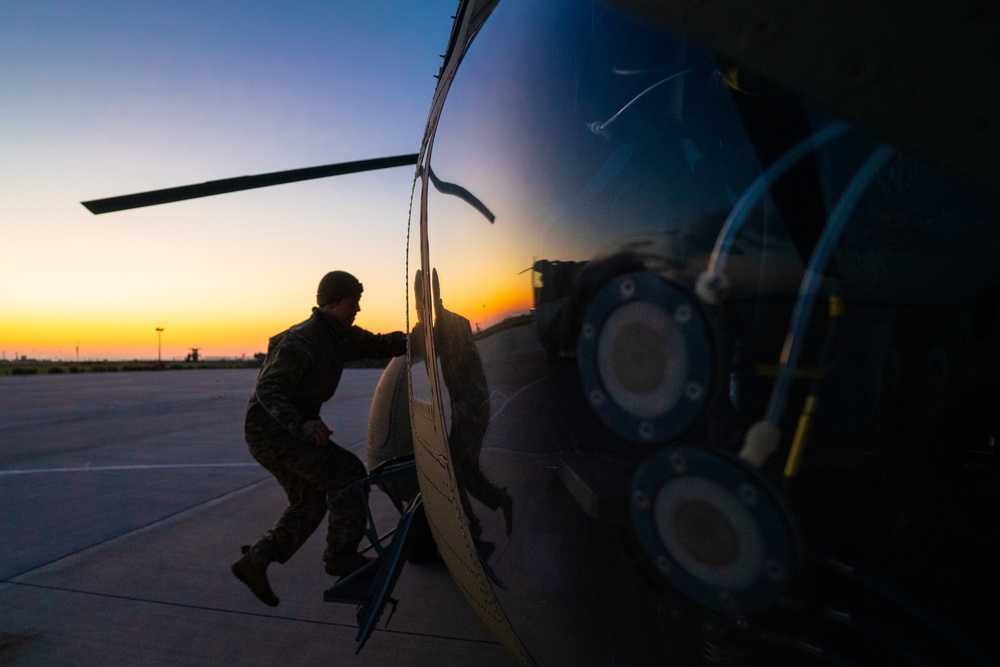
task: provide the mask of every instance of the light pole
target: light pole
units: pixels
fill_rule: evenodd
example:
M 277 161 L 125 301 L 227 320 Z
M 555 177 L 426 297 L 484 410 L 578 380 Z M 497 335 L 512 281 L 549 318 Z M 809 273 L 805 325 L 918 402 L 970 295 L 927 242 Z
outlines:
M 158 335 L 158 366 L 162 366 L 161 355 L 161 339 L 164 328 L 160 327 L 156 327 L 156 331 Z

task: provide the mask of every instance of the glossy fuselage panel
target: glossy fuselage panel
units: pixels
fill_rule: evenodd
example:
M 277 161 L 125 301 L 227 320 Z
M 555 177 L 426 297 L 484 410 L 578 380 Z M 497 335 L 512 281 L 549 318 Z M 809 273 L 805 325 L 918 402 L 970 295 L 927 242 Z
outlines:
M 479 609 L 515 653 L 541 664 L 688 664 L 710 648 L 779 661 L 796 652 L 721 630 L 739 622 L 786 637 L 814 636 L 863 660 L 893 652 L 877 640 L 843 637 L 819 616 L 788 614 L 766 593 L 747 592 L 747 609 L 727 610 L 697 596 L 726 578 L 710 575 L 696 585 L 668 576 L 666 565 L 642 544 L 662 537 L 666 552 L 687 547 L 713 567 L 713 554 L 685 532 L 680 510 L 641 526 L 636 477 L 659 469 L 656 458 L 679 444 L 721 452 L 703 466 L 707 499 L 733 470 L 774 507 L 743 535 L 778 535 L 786 561 L 762 569 L 788 580 L 781 599 L 872 614 L 886 599 L 904 599 L 926 619 L 949 617 L 988 655 L 997 656 L 981 584 L 997 582 L 989 559 L 1000 555 L 997 460 L 1000 250 L 996 203 L 895 152 L 868 169 L 875 142 L 852 129 L 813 152 L 783 180 L 775 178 L 725 250 L 727 288 L 716 302 L 699 292 L 698 278 L 718 260 L 717 243 L 734 209 L 765 168 L 832 120 L 767 85 L 741 87 L 725 63 L 597 2 L 528 3 L 504 0 L 461 56 L 461 66 L 445 73 L 444 105 L 433 113 L 411 219 L 411 326 L 419 335 L 411 353 L 413 417 L 424 501 L 441 550 Z M 771 415 L 781 436 L 759 470 L 739 457 L 749 428 Z M 831 556 L 865 573 L 843 599 L 809 588 L 840 574 L 826 571 Z M 787 393 L 776 392 L 784 347 L 792 337 L 803 347 Z M 793 325 L 797 302 L 821 302 L 807 326 Z M 808 436 L 792 437 L 808 405 L 818 404 Z M 793 441 L 809 443 L 796 466 L 786 467 Z M 822 296 L 808 296 L 809 273 L 823 277 Z M 703 509 L 702 520 L 719 508 L 693 501 L 676 507 Z M 829 260 L 811 266 L 826 242 L 836 247 Z M 850 206 L 842 196 L 853 181 L 862 193 Z M 922 632 L 909 626 L 901 632 L 916 646 Z M 925 650 L 947 655 L 949 638 Z M 834 222 L 839 204 L 848 211 L 842 229 Z M 608 399 L 621 409 L 598 409 Z

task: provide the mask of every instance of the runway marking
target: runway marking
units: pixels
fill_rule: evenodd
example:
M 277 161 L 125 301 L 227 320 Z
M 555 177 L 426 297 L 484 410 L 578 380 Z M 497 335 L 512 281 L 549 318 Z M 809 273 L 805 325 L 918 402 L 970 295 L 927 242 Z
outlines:
M 124 471 L 195 468 L 229 468 L 260 467 L 257 462 L 251 463 L 219 463 L 197 464 L 161 464 L 139 465 L 95 466 L 89 466 L 66 468 L 27 469 L 19 470 L 0 470 L 0 476 L 32 474 L 49 473 L 98 472 L 109 471 Z
M 114 594 L 82 589 L 14 581 L 6 581 L 8 585 L 47 591 L 78 594 L 87 596 L 112 599 L 202 611 L 217 612 L 228 615 L 253 617 L 294 622 L 311 625 L 325 626 L 356 630 L 358 626 L 353 623 L 347 623 L 335 621 L 320 620 L 298 616 L 287 616 L 280 613 L 254 612 L 223 607 L 185 603 L 151 598 Z M 495 639 L 483 639 L 423 631 L 415 631 L 384 627 L 375 628 L 374 633 L 393 635 L 399 635 L 502 647 L 501 643 Z M 4 634 L 0 633 L 0 639 Z

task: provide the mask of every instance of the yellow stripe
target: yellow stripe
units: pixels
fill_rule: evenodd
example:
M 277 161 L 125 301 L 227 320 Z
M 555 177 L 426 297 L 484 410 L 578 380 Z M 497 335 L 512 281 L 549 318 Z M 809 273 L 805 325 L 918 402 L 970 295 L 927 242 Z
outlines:
M 784 476 L 788 478 L 795 477 L 806 445 L 817 403 L 816 395 L 810 395 L 806 400 L 803 411 L 798 423 L 784 471 Z

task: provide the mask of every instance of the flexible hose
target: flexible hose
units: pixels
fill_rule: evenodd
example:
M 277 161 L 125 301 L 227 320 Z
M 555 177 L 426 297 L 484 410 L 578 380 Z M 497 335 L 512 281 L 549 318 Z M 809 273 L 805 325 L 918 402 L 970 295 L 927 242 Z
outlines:
M 832 140 L 847 132 L 850 126 L 846 123 L 838 121 L 825 126 L 790 149 L 758 176 L 736 202 L 726 220 L 717 238 L 706 272 L 710 279 L 718 279 L 722 274 L 734 241 L 749 215 L 777 179 L 807 155 Z
M 885 163 L 891 158 L 895 150 L 886 146 L 880 146 L 866 160 L 849 183 L 835 206 L 806 268 L 789 329 L 781 355 L 777 377 L 764 419 L 754 424 L 746 433 L 740 456 L 754 465 L 761 466 L 777 448 L 781 439 L 780 423 L 786 406 L 795 368 L 797 364 L 814 301 L 828 261 L 861 198 Z
M 813 306 L 828 262 L 861 198 L 877 174 L 896 151 L 891 147 L 879 146 L 859 169 L 834 207 L 827 224 L 807 267 L 799 292 L 790 327 L 781 356 L 778 375 L 765 419 L 775 424 L 780 423 L 786 403 L 794 371 L 798 361 Z

